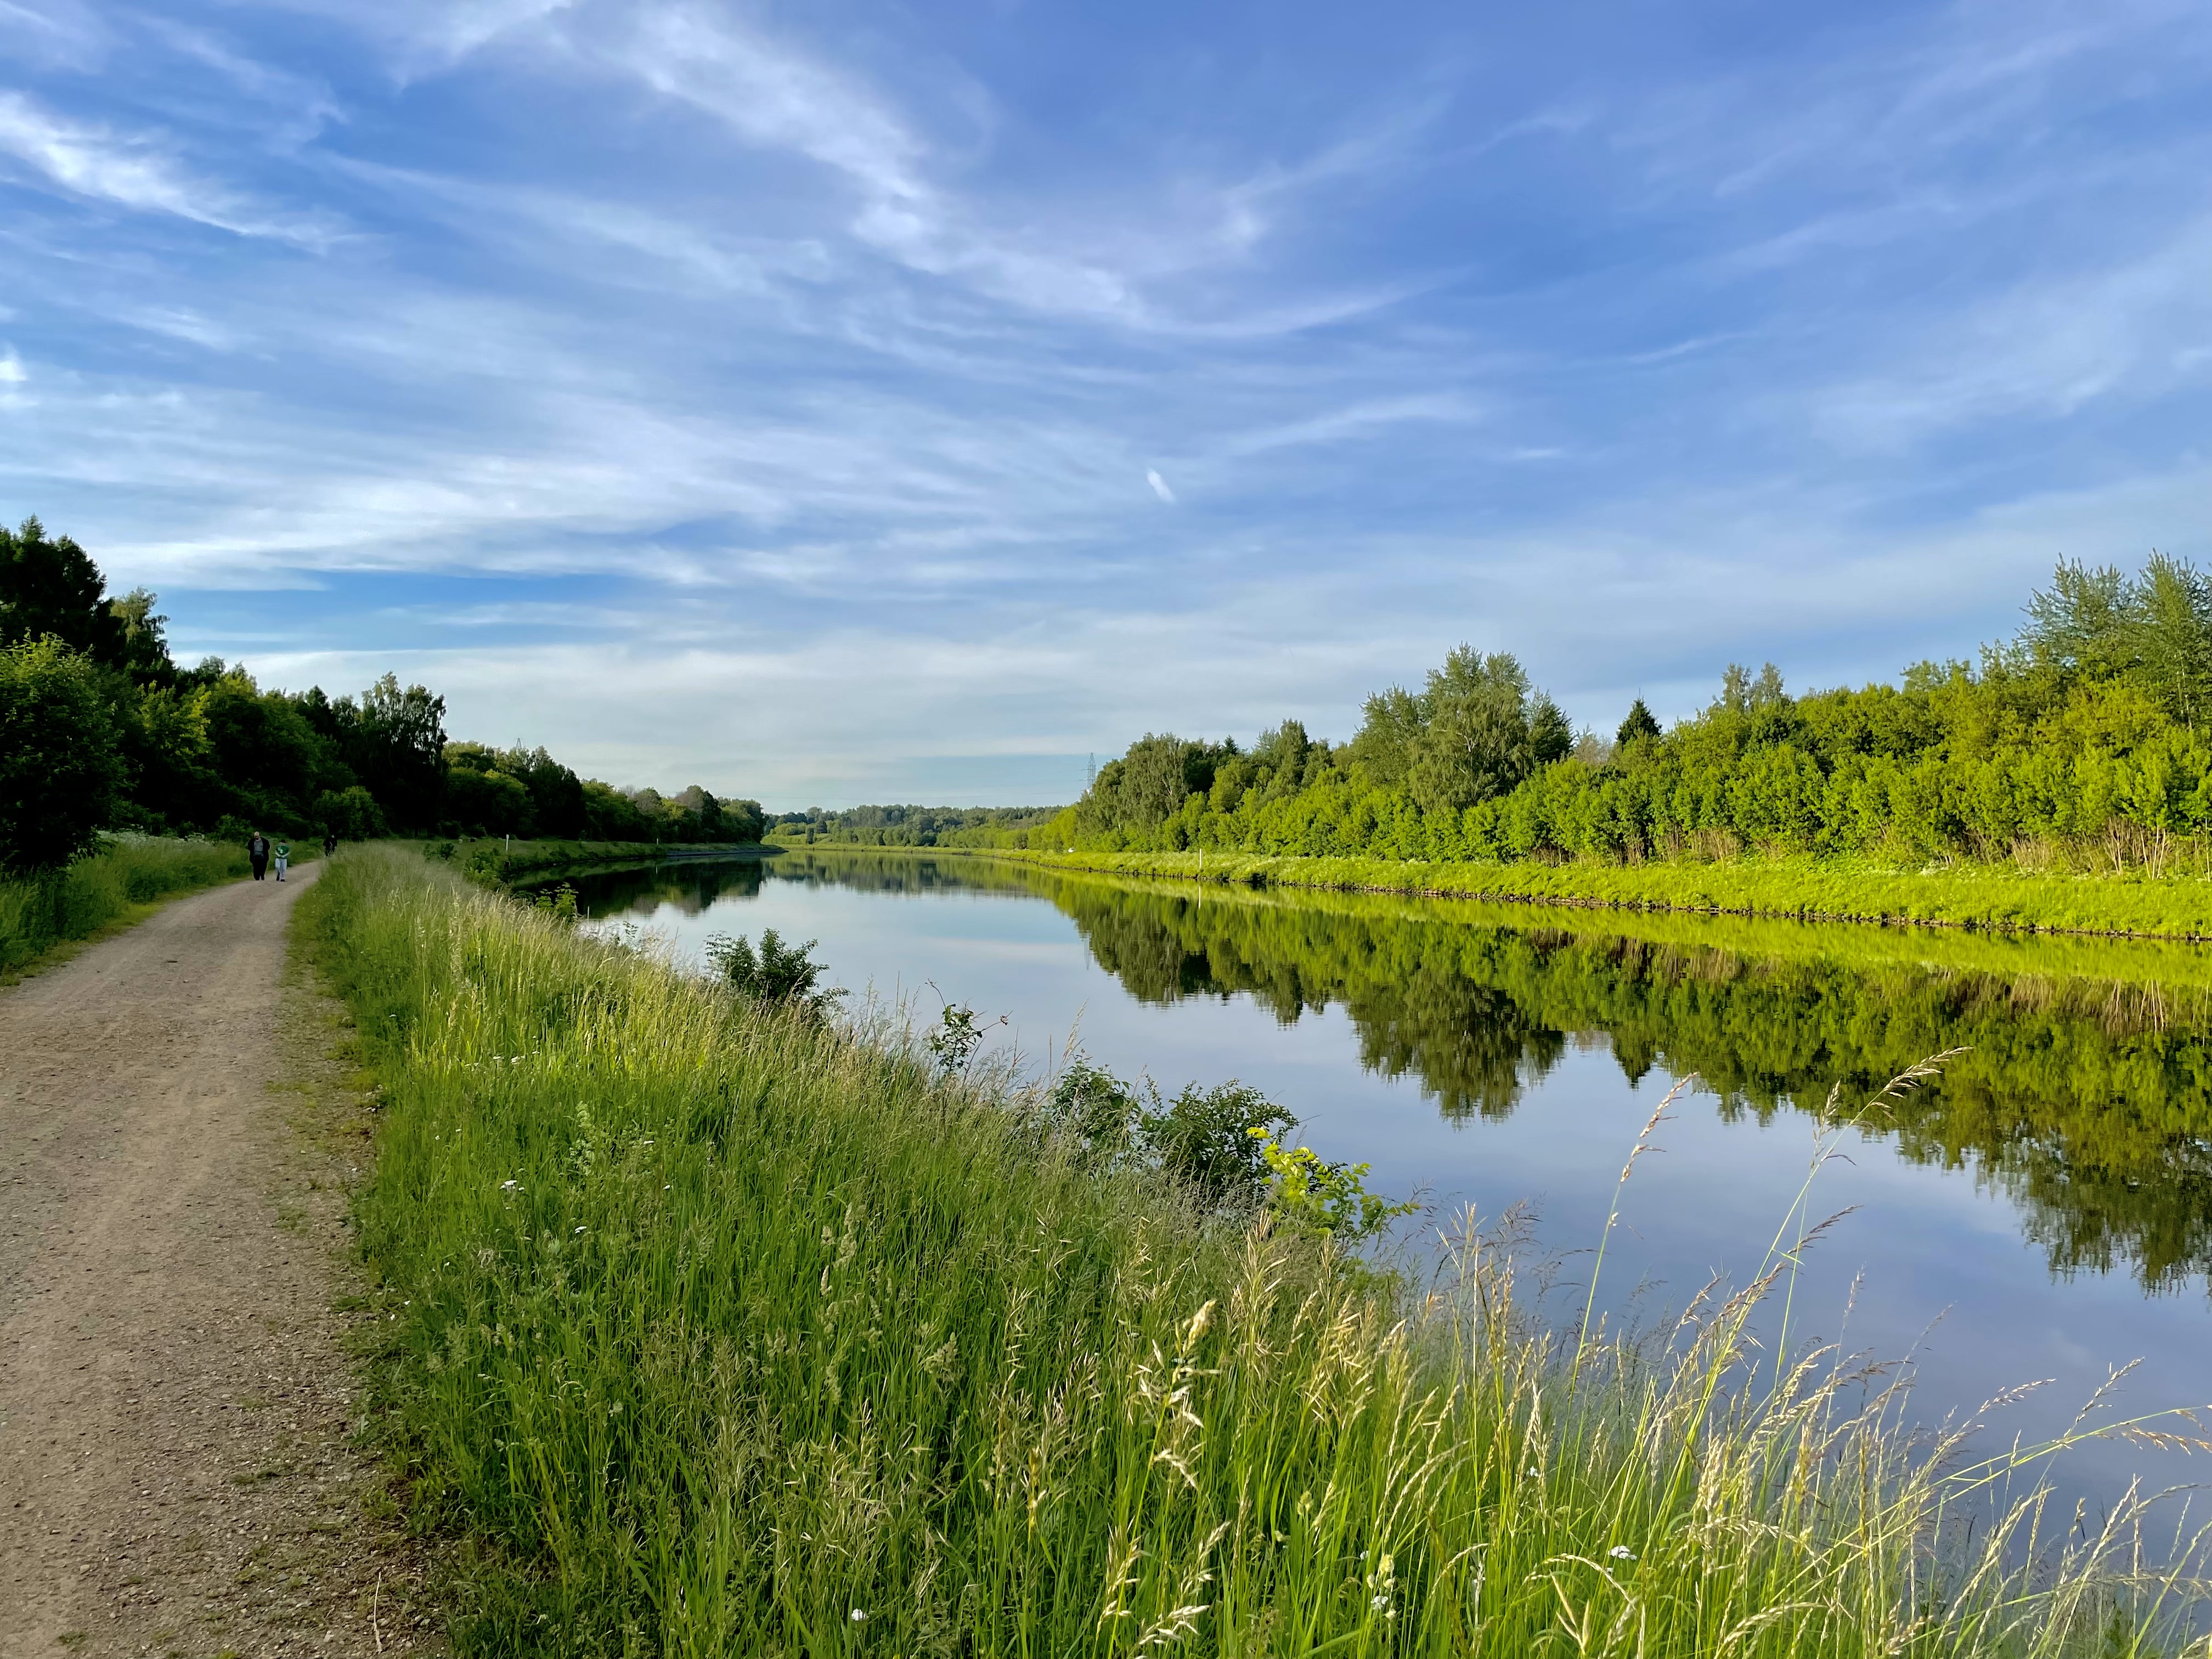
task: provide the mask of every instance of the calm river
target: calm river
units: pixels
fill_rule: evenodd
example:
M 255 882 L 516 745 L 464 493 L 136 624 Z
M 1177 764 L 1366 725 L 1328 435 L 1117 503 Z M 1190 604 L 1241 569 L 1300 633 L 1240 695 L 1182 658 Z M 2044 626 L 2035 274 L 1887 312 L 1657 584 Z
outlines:
M 1814 1186 L 1813 1218 L 1852 1211 L 1813 1247 L 1793 1317 L 1856 1352 L 1913 1361 L 1918 1418 L 1964 1414 L 2017 1383 L 2049 1384 L 1990 1419 L 2005 1439 L 2058 1431 L 2117 1366 L 2142 1360 L 2117 1397 L 2123 1414 L 2212 1399 L 2212 956 L 2190 947 L 1993 939 L 1950 932 L 1814 927 L 1343 895 L 1265 892 L 1071 876 L 976 858 L 806 850 L 760 863 L 707 862 L 578 880 L 586 915 L 653 930 L 691 954 L 714 932 L 817 940 L 833 982 L 936 1016 L 940 995 L 1009 1022 L 994 1033 L 1041 1071 L 1073 1036 L 1097 1063 L 1165 1085 L 1241 1079 L 1299 1115 L 1303 1139 L 1328 1158 L 1370 1162 L 1376 1190 L 1492 1217 L 1526 1205 L 1534 1249 L 1553 1255 L 1576 1307 L 1626 1152 L 1669 1085 L 1697 1075 L 1629 1186 L 1600 1299 L 1650 1320 L 1678 1308 L 1717 1274 L 1740 1283 L 1753 1273 L 1796 1197 L 1816 1146 L 1815 1111 L 1837 1087 L 1851 1112 L 1910 1064 L 1956 1048 L 1942 1075 L 1850 1127 Z M 2100 1500 L 2136 1471 L 2160 1486 L 2201 1478 L 2212 1465 L 2104 1442 L 2070 1454 L 2061 1486 Z

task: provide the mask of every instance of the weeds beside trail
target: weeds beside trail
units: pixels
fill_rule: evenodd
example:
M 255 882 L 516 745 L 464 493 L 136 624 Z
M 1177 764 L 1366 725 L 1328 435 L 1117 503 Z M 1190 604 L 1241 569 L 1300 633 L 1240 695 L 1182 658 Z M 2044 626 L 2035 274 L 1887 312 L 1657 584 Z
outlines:
M 957 1655 L 1943 1655 L 2177 1652 L 2144 1633 L 2176 1586 L 2128 1570 L 2176 1540 L 2144 1539 L 2138 1506 L 2085 1532 L 2031 1498 L 1992 1527 L 1950 1524 L 1996 1470 L 1958 1475 L 1956 1442 L 1909 1447 L 1893 1391 L 1855 1413 L 1860 1386 L 1817 1354 L 1785 1368 L 1745 1340 L 1753 1295 L 1708 1309 L 1664 1349 L 1547 1336 L 1516 1307 L 1510 1259 L 1469 1238 L 1435 1293 L 1421 1297 L 1310 1243 L 1208 1224 L 1150 1176 L 1089 1170 L 1005 1089 L 948 1083 L 904 1040 L 751 1010 L 726 990 L 597 941 L 402 852 L 371 847 L 342 856 L 300 902 L 386 1090 L 375 1176 L 361 1205 L 362 1239 L 392 1315 L 377 1376 L 422 1513 L 482 1542 L 456 1637 L 463 1654 Z
M 60 944 L 87 938 L 155 900 L 244 876 L 250 867 L 244 848 L 225 843 L 134 836 L 111 836 L 100 850 L 58 871 L 23 878 L 0 879 L 0 974 L 17 971 Z

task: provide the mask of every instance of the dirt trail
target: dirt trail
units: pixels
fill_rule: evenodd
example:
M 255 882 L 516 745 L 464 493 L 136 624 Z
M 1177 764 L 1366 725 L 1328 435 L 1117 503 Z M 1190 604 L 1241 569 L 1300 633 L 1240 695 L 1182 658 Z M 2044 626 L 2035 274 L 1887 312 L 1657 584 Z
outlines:
M 348 1109 L 330 1060 L 331 1005 L 286 963 L 284 925 L 313 866 L 283 884 L 241 882 L 189 898 L 0 997 L 0 1656 L 399 1654 L 421 1642 L 414 1577 L 391 1552 L 378 1481 L 345 1439 L 356 1407 L 338 1313 L 343 1185 L 367 1143 L 337 1134 Z

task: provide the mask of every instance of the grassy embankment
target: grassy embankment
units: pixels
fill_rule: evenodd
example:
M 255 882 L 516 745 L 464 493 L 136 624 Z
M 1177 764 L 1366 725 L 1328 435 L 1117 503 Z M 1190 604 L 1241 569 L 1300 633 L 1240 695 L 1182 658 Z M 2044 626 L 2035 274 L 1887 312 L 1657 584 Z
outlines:
M 1003 1082 L 943 1079 L 903 1041 L 769 1013 L 399 853 L 373 847 L 345 854 L 301 902 L 299 924 L 351 1006 L 386 1103 L 361 1235 L 389 1315 L 375 1376 L 419 1505 L 482 1546 L 458 1635 L 463 1653 L 1519 1655 L 1546 1648 L 1656 1655 L 2140 1653 L 2154 1585 L 2125 1583 L 2136 1510 L 2083 1533 L 2027 1504 L 1971 1532 L 1954 1523 L 1992 1474 L 1905 1442 L 1894 1394 L 1859 1412 L 1856 1384 L 1747 1346 L 1751 1297 L 1711 1306 L 1668 1348 L 1543 1334 L 1516 1305 L 1510 1261 L 1470 1241 L 1431 1295 L 1334 1258 L 1322 1244 L 1205 1218 L 1144 1170 L 1088 1167 Z
M 24 878 L 0 879 L 0 980 L 15 977 L 66 945 L 106 934 L 141 921 L 166 899 L 246 875 L 250 866 L 242 845 L 137 836 L 111 837 L 99 851 L 58 872 Z
M 2212 939 L 2212 881 L 2196 877 L 2045 874 L 1972 863 L 1913 871 L 1807 857 L 1753 857 L 1710 863 L 1439 863 L 1372 859 L 1217 853 L 1049 852 L 997 848 L 972 855 L 1005 858 L 1064 869 L 1212 882 L 1419 894 L 1595 908 L 1964 927 L 1981 929 Z

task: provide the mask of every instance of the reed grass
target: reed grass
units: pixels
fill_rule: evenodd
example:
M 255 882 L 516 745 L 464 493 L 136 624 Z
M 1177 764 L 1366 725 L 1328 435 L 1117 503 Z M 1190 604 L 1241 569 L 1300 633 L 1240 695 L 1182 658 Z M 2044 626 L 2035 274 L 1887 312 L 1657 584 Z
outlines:
M 246 875 L 249 863 L 243 848 L 193 839 L 118 836 L 107 838 L 100 850 L 57 872 L 0 881 L 0 975 L 18 973 L 60 945 L 89 937 L 117 923 L 137 919 L 147 906 L 164 897 Z
M 948 1079 L 884 1017 L 842 1025 L 773 1012 L 387 848 L 345 853 L 299 903 L 298 923 L 352 1008 L 383 1098 L 376 1166 L 358 1215 L 385 1316 L 373 1376 L 418 1513 L 479 1542 L 453 1632 L 462 1654 L 842 1655 L 2130 1655 L 2179 1652 L 2190 1586 L 2145 1562 L 2187 1554 L 2188 1540 L 2149 1540 L 2140 1495 L 2086 1531 L 2052 1508 L 2025 1451 L 1974 1466 L 1966 1429 L 1916 1438 L 1897 1378 L 1752 1342 L 1753 1313 L 1790 1274 L 1798 1241 L 1786 1230 L 1757 1284 L 1702 1300 L 1670 1334 L 1555 1335 L 1528 1312 L 1506 1243 L 1468 1224 L 1454 1232 L 1432 1284 L 1381 1273 L 1310 1241 L 1211 1219 L 1143 1171 L 1096 1170 L 1049 1137 L 1009 1078 Z

